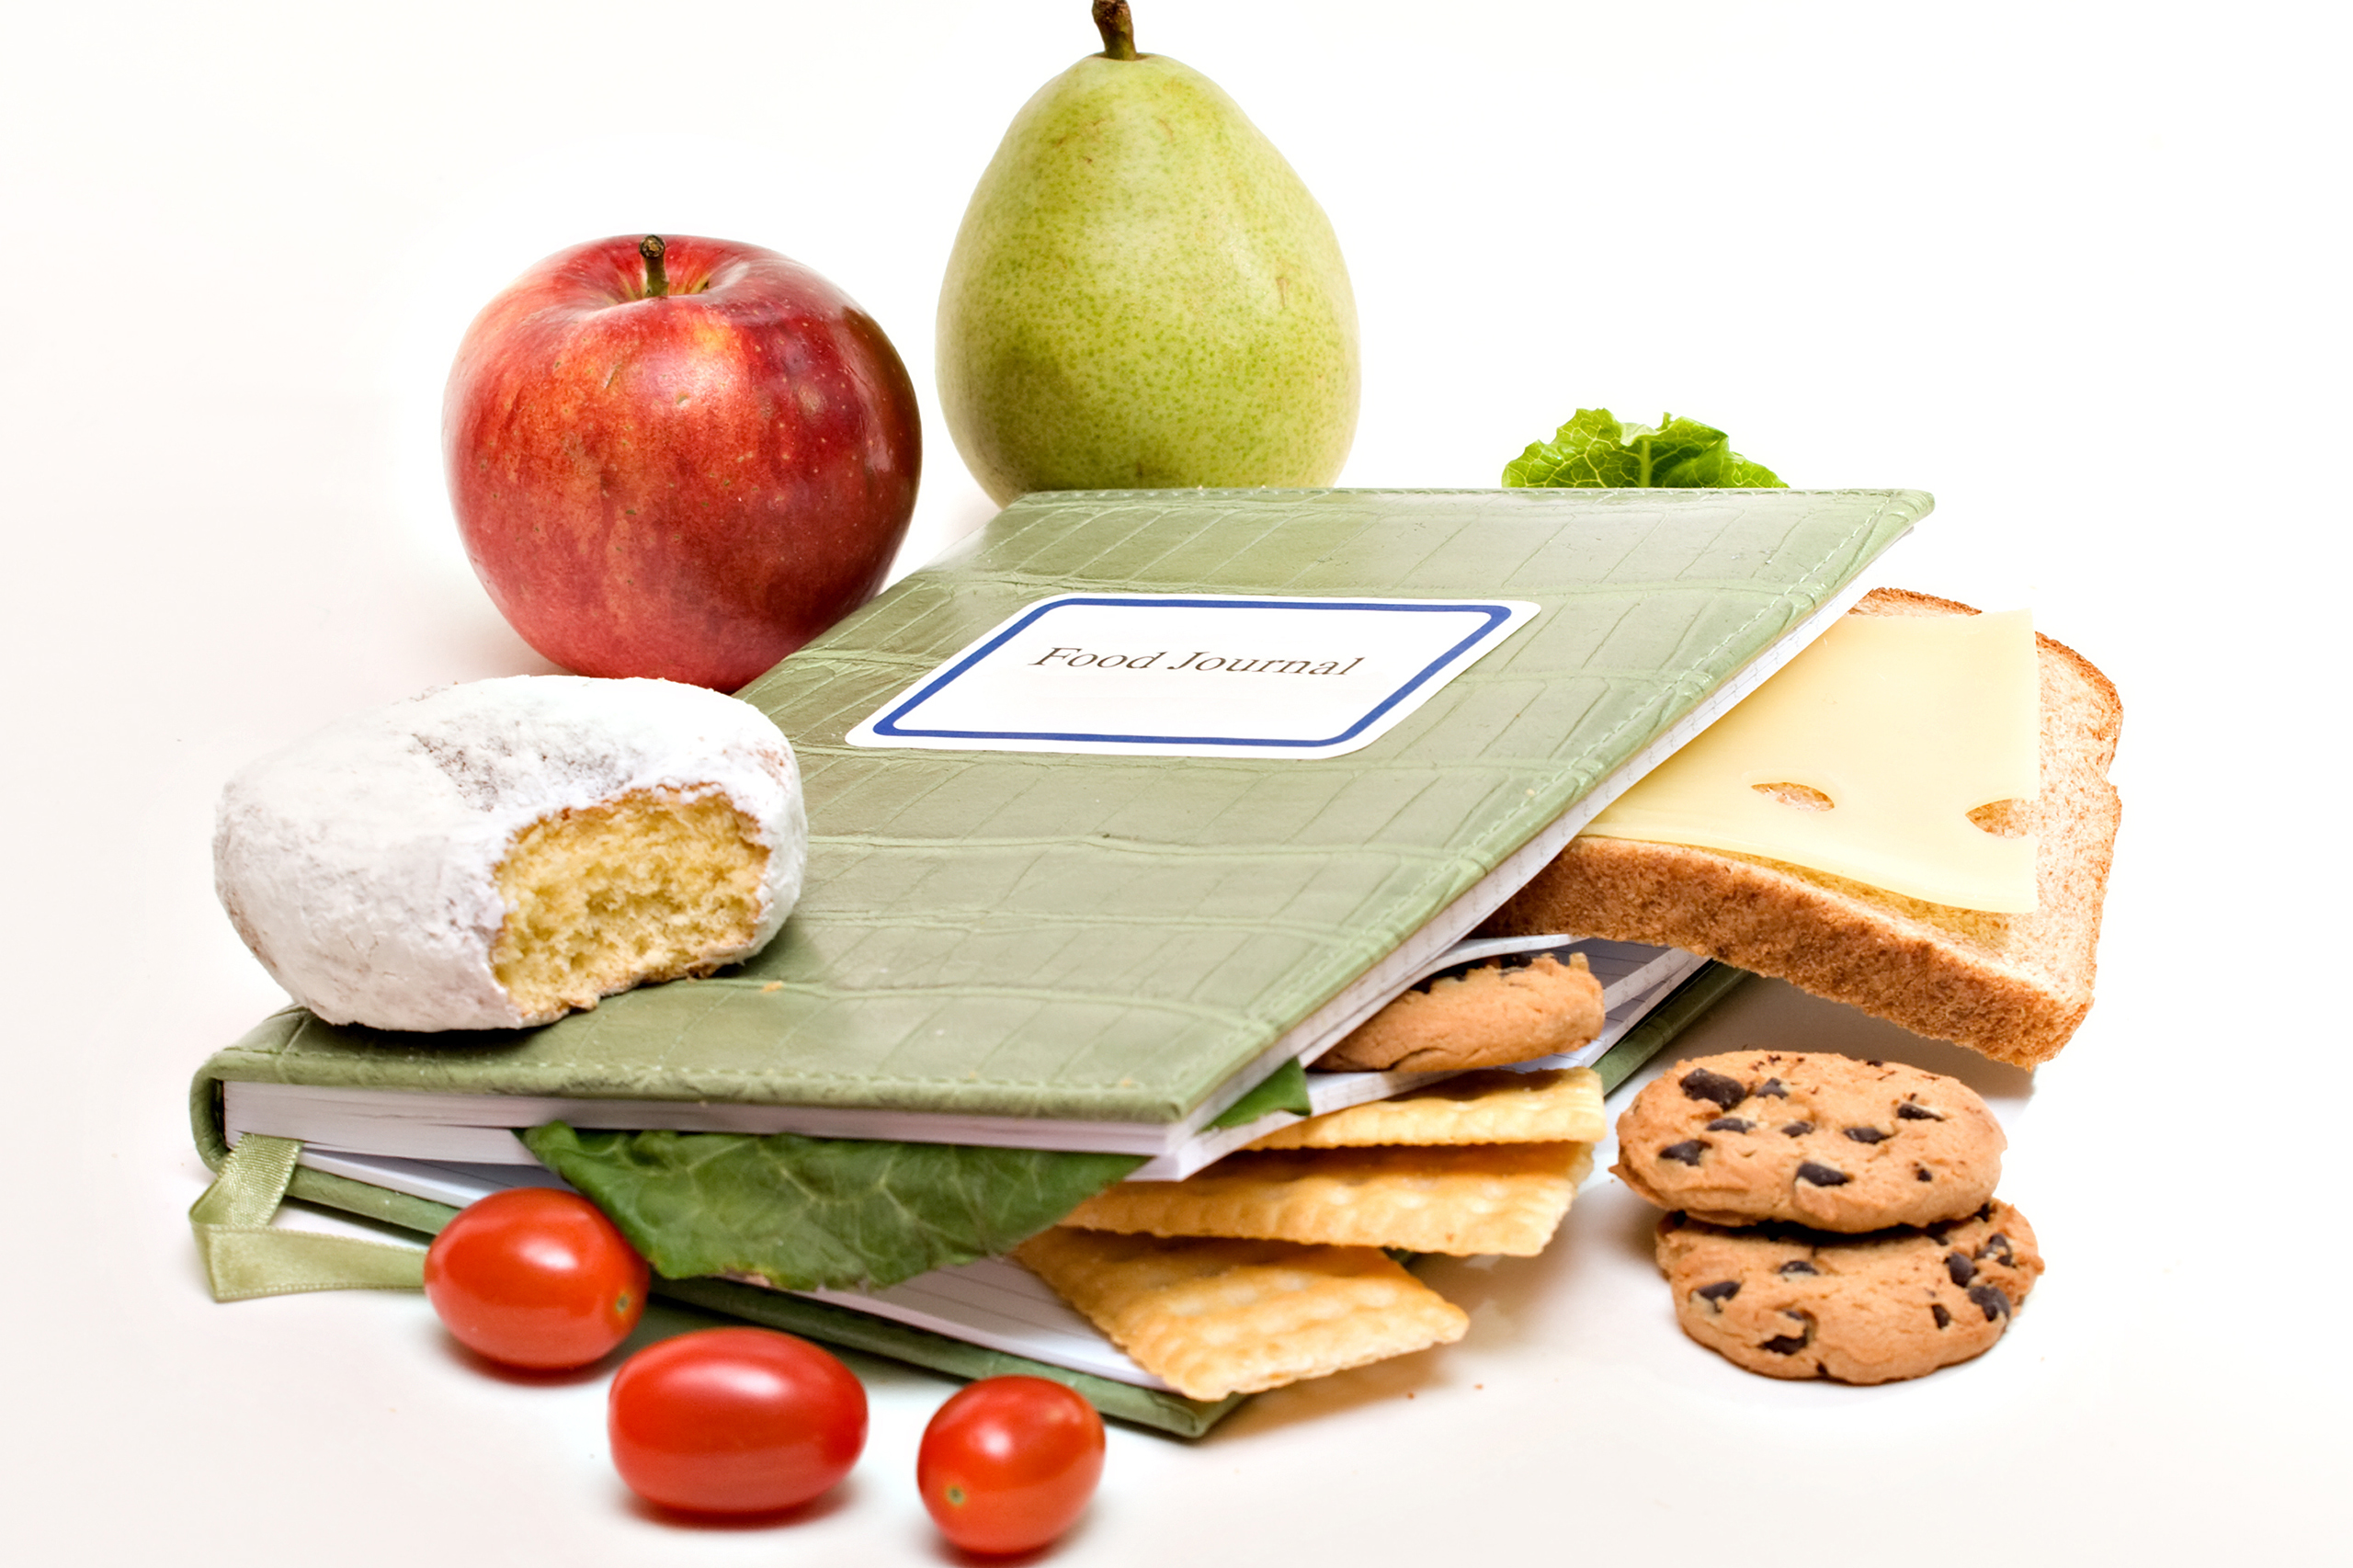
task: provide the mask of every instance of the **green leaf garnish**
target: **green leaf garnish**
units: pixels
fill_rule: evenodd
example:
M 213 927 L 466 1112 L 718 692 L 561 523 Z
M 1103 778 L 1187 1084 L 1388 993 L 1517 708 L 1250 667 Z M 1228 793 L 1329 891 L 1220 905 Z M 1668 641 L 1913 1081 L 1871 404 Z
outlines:
M 885 1142 L 689 1132 L 578 1131 L 556 1121 L 521 1134 L 534 1155 L 597 1203 L 664 1278 L 752 1273 L 786 1289 L 871 1289 L 1008 1250 L 1137 1168 L 1140 1156 Z
M 1314 1115 L 1306 1073 L 1295 1058 L 1282 1064 L 1209 1124 L 1213 1131 L 1245 1125 L 1276 1110 L 1288 1111 L 1303 1118 Z
M 1730 488 L 1786 488 L 1787 484 L 1763 465 L 1735 454 L 1730 454 L 1723 475 L 1718 483 L 1721 486 Z
M 1550 442 L 1533 443 L 1504 469 L 1503 483 L 1506 487 L 1787 487 L 1771 471 L 1730 450 L 1726 433 L 1688 418 L 1664 415 L 1658 426 L 1620 423 L 1607 409 L 1579 409 Z

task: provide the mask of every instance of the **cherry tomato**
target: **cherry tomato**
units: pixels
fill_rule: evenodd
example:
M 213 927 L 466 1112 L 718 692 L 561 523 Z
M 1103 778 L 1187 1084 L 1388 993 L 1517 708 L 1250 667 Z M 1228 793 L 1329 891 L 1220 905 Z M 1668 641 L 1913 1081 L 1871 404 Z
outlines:
M 536 1369 L 571 1369 L 595 1362 L 628 1336 L 641 1318 L 649 1285 L 649 1267 L 606 1216 L 577 1193 L 541 1187 L 519 1187 L 495 1193 L 467 1207 L 434 1238 L 424 1263 L 425 1291 L 450 1334 L 477 1353 L 504 1364 Z
M 1006 1375 L 973 1382 L 945 1402 L 928 1424 L 918 1451 L 917 1478 L 921 1497 L 940 1529 L 954 1545 L 977 1553 L 1014 1553 L 1040 1548 L 1062 1535 L 1082 1513 L 1100 1477 L 1107 1446 L 1102 1420 L 1086 1398 L 1062 1383 L 1037 1378 Z
M 651 1346 L 625 1361 L 613 1381 L 608 1403 L 608 1432 L 614 1462 L 626 1483 L 652 1503 L 688 1512 L 717 1514 L 764 1513 L 798 1506 L 824 1493 L 847 1475 L 862 1450 L 869 1421 L 865 1390 L 851 1370 L 825 1349 L 787 1334 L 754 1327 L 727 1327 L 688 1334 Z

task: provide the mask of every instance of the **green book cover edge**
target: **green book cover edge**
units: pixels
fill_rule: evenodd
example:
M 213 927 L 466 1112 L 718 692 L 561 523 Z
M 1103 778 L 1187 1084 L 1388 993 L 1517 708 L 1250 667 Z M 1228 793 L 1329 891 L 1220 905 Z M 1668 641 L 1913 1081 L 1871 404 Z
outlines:
M 1201 1437 L 1245 1397 L 1205 1402 L 1053 1366 L 872 1315 L 724 1278 L 670 1279 L 655 1277 L 653 1294 L 777 1329 L 965 1379 L 1013 1374 L 1048 1378 L 1074 1387 L 1104 1415 L 1184 1437 Z M 287 1197 L 394 1226 L 429 1240 L 460 1211 L 449 1205 L 298 1165 L 287 1187 Z M 199 1078 L 191 1108 L 199 1153 L 216 1171 L 229 1153 L 220 1118 L 217 1083 Z

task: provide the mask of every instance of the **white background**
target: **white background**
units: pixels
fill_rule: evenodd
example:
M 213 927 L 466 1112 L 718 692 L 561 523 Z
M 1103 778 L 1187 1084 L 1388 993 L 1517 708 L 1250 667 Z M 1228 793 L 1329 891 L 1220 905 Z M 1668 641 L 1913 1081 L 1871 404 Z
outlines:
M 1217 78 L 1285 151 L 1335 220 L 1363 317 L 1364 409 L 1347 483 L 1478 486 L 1581 403 L 1704 417 L 1795 484 L 1915 484 L 1939 497 L 1899 575 L 1987 608 L 2018 606 L 2106 667 L 2126 697 L 2125 802 L 2097 1010 L 2066 1055 L 2034 1078 L 1978 1070 L 2013 1132 L 2005 1191 L 2035 1220 L 2052 1269 L 2006 1342 L 1977 1365 L 1875 1392 L 1764 1381 L 1680 1339 L 1628 1193 L 1597 1178 L 1544 1259 L 1432 1270 L 1474 1320 L 1461 1346 L 1261 1399 L 1197 1446 L 1121 1430 L 1096 1511 L 1060 1562 L 1552 1561 L 2195 1561 L 2322 1554 L 2346 1474 L 2343 935 L 2345 468 L 2343 23 L 2322 6 L 1140 3 L 1139 39 Z M 212 1305 L 181 1216 L 202 1185 L 182 1108 L 190 1069 L 280 999 L 213 905 L 207 846 L 213 796 L 238 764 L 335 715 L 443 681 L 545 668 L 500 622 L 458 551 L 437 474 L 439 382 L 469 315 L 538 256 L 611 232 L 701 232 L 773 245 L 834 278 L 882 321 L 925 390 L 928 460 L 910 560 L 986 518 L 929 398 L 934 297 L 965 197 L 1019 102 L 1094 43 L 1082 3 L 139 5 L 10 6 L 0 36 L 0 492 L 6 526 L 11 1254 L 0 1532 L 18 1562 L 940 1562 L 910 1484 L 913 1445 L 944 1382 L 865 1360 L 875 1434 L 854 1482 L 800 1522 L 745 1530 L 681 1528 L 633 1511 L 603 1460 L 601 1374 L 550 1384 L 490 1377 L 451 1353 L 419 1298 L 345 1294 Z M 1954 1054 L 1756 987 L 1717 1017 L 1709 1042 L 1816 1044 L 1949 1063 Z

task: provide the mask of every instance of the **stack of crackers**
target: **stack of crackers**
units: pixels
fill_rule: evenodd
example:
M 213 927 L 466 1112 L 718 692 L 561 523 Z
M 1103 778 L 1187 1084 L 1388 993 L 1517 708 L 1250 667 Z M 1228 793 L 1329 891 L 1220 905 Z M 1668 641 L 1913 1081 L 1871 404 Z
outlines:
M 1604 1130 L 1601 1080 L 1589 1069 L 1471 1072 L 1391 1100 L 1343 1109 L 1288 1126 L 1182 1182 L 1127 1182 L 1100 1194 L 1013 1254 L 1138 1363 L 1188 1396 L 1208 1401 L 1275 1387 L 1459 1340 L 1468 1316 L 1413 1276 L 1392 1254 L 1534 1256 L 1546 1245 L 1568 1209 Z

